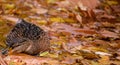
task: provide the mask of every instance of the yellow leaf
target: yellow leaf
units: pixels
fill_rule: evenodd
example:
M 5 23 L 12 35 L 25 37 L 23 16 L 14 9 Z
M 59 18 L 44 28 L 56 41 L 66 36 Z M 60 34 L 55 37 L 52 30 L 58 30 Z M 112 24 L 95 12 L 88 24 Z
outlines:
M 36 21 L 40 24 L 43 25 L 47 24 L 47 21 L 43 20 L 39 21 Z
M 94 65 L 100 65 L 98 62 L 92 61 L 91 60 L 91 64 Z
M 15 65 L 15 62 L 10 62 L 9 65 Z
M 68 23 L 72 23 L 76 22 L 72 19 L 68 18 L 63 20 L 66 20 L 64 21 Z
M 57 55 L 59 54 L 49 54 L 49 57 L 56 58 L 60 57 Z
M 57 17 L 50 18 L 50 21 L 53 22 L 66 22 L 62 19 L 64 18 L 58 17 Z
M 55 3 L 57 1 L 55 0 L 47 0 L 47 3 Z
M 92 47 L 91 49 L 96 51 L 107 52 L 109 51 L 103 48 L 97 47 L 99 48 Z
M 5 4 L 4 8 L 5 6 L 5 9 L 11 9 L 15 8 L 15 5 L 13 4 Z
M 117 5 L 119 3 L 116 1 L 108 1 L 106 2 L 110 5 Z
M 99 61 L 101 65 L 110 65 L 110 63 L 109 56 L 101 56 L 101 59 Z
M 46 52 L 40 53 L 40 56 L 46 56 L 49 52 L 47 50 Z

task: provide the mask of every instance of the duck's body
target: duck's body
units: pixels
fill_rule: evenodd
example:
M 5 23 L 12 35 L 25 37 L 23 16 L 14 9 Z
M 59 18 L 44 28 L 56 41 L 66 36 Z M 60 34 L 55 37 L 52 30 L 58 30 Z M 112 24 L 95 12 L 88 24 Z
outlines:
M 8 35 L 6 40 L 6 44 L 10 47 L 13 48 L 12 52 L 20 52 L 18 53 L 23 52 L 29 54 L 33 54 L 31 55 L 35 54 L 38 54 L 39 52 L 43 52 L 48 50 L 49 49 L 50 41 L 49 43 L 49 38 L 48 34 L 39 27 L 34 24 L 27 22 L 23 20 L 19 20 L 17 24 L 15 26 Z

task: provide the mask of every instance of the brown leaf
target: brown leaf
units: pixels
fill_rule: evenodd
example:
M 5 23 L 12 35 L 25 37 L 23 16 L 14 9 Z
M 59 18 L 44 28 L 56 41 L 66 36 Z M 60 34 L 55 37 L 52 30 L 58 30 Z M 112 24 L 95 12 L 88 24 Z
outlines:
M 82 56 L 86 59 L 98 59 L 100 57 L 89 50 L 84 50 L 84 49 L 80 51 Z
M 114 5 L 110 7 L 112 7 L 112 8 L 115 12 L 120 13 L 120 9 L 119 11 L 120 7 L 120 5 Z
M 15 22 L 18 21 L 19 18 L 13 16 L 5 15 L 1 15 L 0 17 L 7 20 L 17 23 Z
M 56 2 L 56 5 L 57 3 L 59 7 L 64 8 L 70 8 L 70 6 L 71 6 L 69 1 L 65 0 L 66 1 Z
M 10 63 L 11 62 L 15 62 L 15 63 L 19 62 L 23 62 L 27 65 L 40 65 L 45 63 L 49 64 L 58 65 L 58 61 L 50 58 L 45 58 L 32 56 L 24 54 L 13 54 L 11 55 L 10 55 L 4 58 L 4 59 L 9 65 Z
M 105 37 L 110 37 L 115 38 L 119 38 L 118 34 L 116 33 L 105 30 L 101 31 L 100 30 L 101 35 Z
M 99 0 L 69 0 L 71 3 L 75 5 L 78 4 L 78 7 L 80 7 L 80 9 L 85 11 L 89 9 L 95 9 L 99 4 L 100 3 Z
M 67 51 L 68 52 L 72 53 L 76 53 L 76 51 L 81 49 L 82 48 L 81 43 L 82 42 L 77 42 L 75 43 L 63 43 L 62 45 L 63 49 Z
M 110 43 L 113 43 L 109 45 L 113 47 L 111 48 L 118 49 L 120 48 L 120 40 L 116 40 L 116 41 Z
M 32 12 L 39 14 L 44 14 L 48 12 L 48 10 L 43 8 L 35 8 L 37 9 L 32 9 Z
M 78 14 L 77 13 L 76 18 L 82 25 L 82 17 Z
M 115 19 L 116 17 L 112 15 L 109 15 L 105 14 L 100 16 L 98 17 L 100 18 L 104 18 L 111 19 Z
M 82 65 L 91 65 L 89 61 L 86 59 L 84 59 L 81 61 Z
M 95 40 L 91 42 L 91 44 L 97 47 L 104 48 L 105 49 L 110 48 L 110 44 L 109 46 L 110 43 L 106 41 L 100 40 Z
M 103 10 L 98 9 L 94 9 L 93 12 L 97 15 L 99 16 L 101 13 L 101 15 L 105 13 L 105 11 Z
M 61 32 L 68 35 L 72 34 L 77 35 L 90 36 L 94 34 L 97 34 L 97 32 L 93 30 L 87 29 L 82 29 L 70 26 L 71 25 L 63 24 L 54 24 L 56 25 L 52 25 L 53 29 L 61 33 Z
M 1 51 L 0 54 L 0 65 L 7 65 L 7 64 L 4 60 L 1 54 Z
M 102 64 L 100 65 L 110 65 L 110 63 L 109 56 L 101 56 L 101 59 L 98 61 Z
M 66 57 L 64 60 L 63 59 L 61 63 L 70 64 L 76 63 L 75 62 L 75 58 L 70 57 Z
M 88 36 L 86 35 L 90 36 L 89 35 L 97 34 L 97 32 L 93 30 L 87 29 L 79 29 L 74 31 L 81 33 L 83 35 Z

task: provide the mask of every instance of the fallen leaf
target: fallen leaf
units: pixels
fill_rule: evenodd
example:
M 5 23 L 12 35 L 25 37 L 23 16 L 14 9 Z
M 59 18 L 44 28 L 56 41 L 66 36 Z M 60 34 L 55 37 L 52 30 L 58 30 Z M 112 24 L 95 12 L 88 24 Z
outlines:
M 97 61 L 99 61 L 101 65 L 110 65 L 110 63 L 109 56 L 101 56 L 101 59 Z
M 75 62 L 75 58 L 69 57 L 65 57 L 64 61 L 63 59 L 61 63 L 68 64 L 74 64 Z
M 69 6 L 71 6 L 70 2 L 66 0 L 65 1 L 57 2 L 55 3 L 58 4 L 59 7 L 62 8 L 72 8 Z
M 23 62 L 27 65 L 37 65 L 35 64 L 40 65 L 45 63 L 49 64 L 58 65 L 60 63 L 58 61 L 50 58 L 37 57 L 24 54 L 13 54 L 8 56 L 7 55 L 4 59 L 9 65 L 10 63 L 11 62 L 18 63 L 19 62 Z
M 47 0 L 47 3 L 55 3 L 57 1 L 55 0 Z
M 44 14 L 48 12 L 48 10 L 44 8 L 35 8 L 37 9 L 32 9 L 31 11 L 38 14 Z
M 77 43 L 63 43 L 62 46 L 65 51 L 72 53 L 78 53 L 75 51 L 82 49 L 81 43 L 79 42 L 75 42 Z
M 82 49 L 80 52 L 82 56 L 86 59 L 96 59 L 100 57 L 92 52 L 93 51 Z
M 120 10 L 120 5 L 114 5 L 112 6 L 111 6 L 113 10 L 117 13 L 120 13 L 120 12 L 119 8 Z
M 85 59 L 84 59 L 81 61 L 82 65 L 91 65 L 89 60 Z
M 107 1 L 106 0 L 107 4 L 112 5 L 117 5 L 119 3 L 116 1 Z
M 102 55 L 108 56 L 112 56 L 113 55 L 108 53 L 102 52 L 95 52 L 95 54 Z
M 49 52 L 47 50 L 46 52 L 40 53 L 40 56 L 46 56 Z
M 75 31 L 87 36 L 87 35 L 90 36 L 88 35 L 98 34 L 96 31 L 88 29 L 79 29 L 75 30 Z
M 62 20 L 64 19 L 60 17 L 53 17 L 49 19 L 51 20 L 49 21 L 54 22 L 61 22 L 61 23 L 66 21 Z
M 112 47 L 108 44 L 111 44 L 109 42 L 101 40 L 95 40 L 90 43 L 93 45 L 93 46 L 102 48 L 106 49 Z
M 17 23 L 15 22 L 19 20 L 20 19 L 13 16 L 5 15 L 0 15 L 1 18 L 11 21 Z
M 72 4 L 76 5 L 77 4 L 80 9 L 84 11 L 89 10 L 87 9 L 91 9 L 91 10 L 96 8 L 100 3 L 99 0 L 69 0 Z
M 101 31 L 100 30 L 100 34 L 105 37 L 110 37 L 115 38 L 119 38 L 118 34 L 116 33 L 105 30 Z
M 60 34 L 61 32 L 64 33 L 68 34 L 66 33 L 77 35 L 90 36 L 95 35 L 93 34 L 97 34 L 97 32 L 93 30 L 87 29 L 82 29 L 70 26 L 71 25 L 63 24 L 54 24 L 56 25 L 52 25 L 53 29 L 59 32 Z
M 11 9 L 15 8 L 15 4 L 4 4 L 4 8 L 7 9 Z
M 76 18 L 82 25 L 82 17 L 78 14 L 77 13 Z
M 115 19 L 116 17 L 112 15 L 109 15 L 105 14 L 103 15 L 102 15 L 98 18 L 104 18 L 111 19 Z

